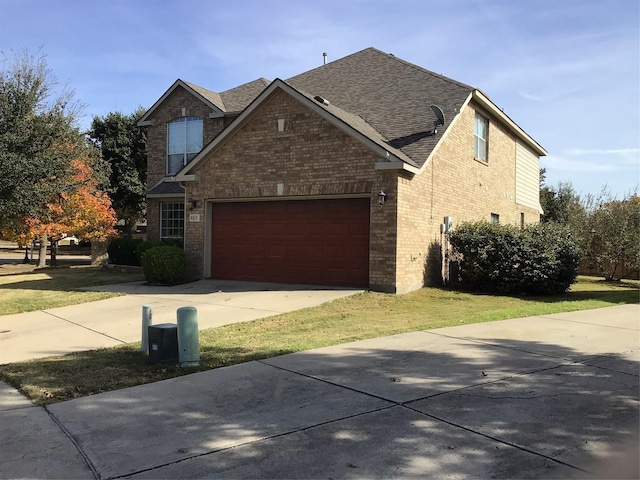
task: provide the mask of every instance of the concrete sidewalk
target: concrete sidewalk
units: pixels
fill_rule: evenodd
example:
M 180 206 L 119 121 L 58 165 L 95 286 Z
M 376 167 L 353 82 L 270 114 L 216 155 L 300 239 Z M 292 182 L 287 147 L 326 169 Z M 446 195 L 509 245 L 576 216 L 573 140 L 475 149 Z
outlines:
M 86 290 L 117 292 L 126 294 L 125 296 L 94 302 L 20 314 L 0 316 L 0 364 L 74 352 L 115 346 L 124 343 L 140 341 L 142 305 L 147 304 L 153 305 L 153 324 L 176 323 L 176 312 L 179 307 L 192 306 L 197 307 L 199 330 L 234 323 L 248 321 L 310 307 L 357 293 L 362 290 L 266 283 L 211 280 L 202 280 L 172 287 L 149 287 L 140 282 L 90 287 Z
M 640 304 L 584 311 L 414 332 L 281 356 L 55 404 L 45 410 L 29 405 L 11 388 L 0 389 L 0 478 L 385 478 L 639 478 L 637 439 L 639 420 Z

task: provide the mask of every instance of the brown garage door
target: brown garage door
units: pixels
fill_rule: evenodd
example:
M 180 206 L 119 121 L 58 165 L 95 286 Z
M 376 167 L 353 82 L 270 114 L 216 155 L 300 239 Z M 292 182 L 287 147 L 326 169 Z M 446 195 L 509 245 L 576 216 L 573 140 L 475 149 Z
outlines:
M 221 203 L 213 205 L 212 222 L 212 245 L 211 266 L 212 278 L 343 286 L 368 286 L 369 218 L 369 198 L 356 199 L 252 202 L 246 203 Z

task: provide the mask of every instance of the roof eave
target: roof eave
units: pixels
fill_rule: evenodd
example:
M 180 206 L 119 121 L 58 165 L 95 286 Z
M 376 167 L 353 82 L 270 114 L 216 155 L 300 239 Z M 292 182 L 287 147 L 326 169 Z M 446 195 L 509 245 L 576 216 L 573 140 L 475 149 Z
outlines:
M 499 108 L 484 94 L 479 90 L 477 89 L 472 92 L 472 98 L 492 114 L 496 116 L 508 126 L 512 132 L 514 132 L 518 138 L 524 142 L 536 153 L 540 156 L 546 156 L 548 153 L 543 147 L 530 136 Z
M 178 173 L 175 177 L 175 180 L 179 182 L 184 182 L 197 181 L 199 178 L 199 174 L 182 174 Z
M 401 160 L 396 160 L 392 161 L 383 161 L 375 163 L 375 170 L 400 170 L 405 171 L 412 174 L 416 174 L 420 173 L 420 168 L 411 165 Z

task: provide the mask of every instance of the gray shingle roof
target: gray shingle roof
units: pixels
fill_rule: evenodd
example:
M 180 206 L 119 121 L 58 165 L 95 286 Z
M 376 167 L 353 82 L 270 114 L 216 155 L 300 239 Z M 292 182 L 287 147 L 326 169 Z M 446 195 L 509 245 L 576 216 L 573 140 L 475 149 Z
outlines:
M 388 141 L 362 117 L 346 111 L 332 104 L 326 105 L 318 102 L 318 106 L 324 109 L 368 138 L 378 145 L 391 151 L 399 158 L 403 161 L 411 165 L 418 167 L 416 163 L 401 150 L 394 145 L 390 145 Z M 315 102 L 317 102 L 313 95 L 296 89 L 297 92 Z
M 183 82 L 210 102 L 223 111 L 225 110 L 224 103 L 222 99 L 220 94 L 213 91 L 208 90 L 204 88 L 189 82 L 183 80 Z
M 222 100 L 224 106 L 223 110 L 226 112 L 237 112 L 242 110 L 248 106 L 271 82 L 265 78 L 261 78 L 223 92 L 219 94 Z
M 241 111 L 249 105 L 271 82 L 265 78 L 261 78 L 219 93 L 209 90 L 193 83 L 182 80 L 177 81 L 182 83 L 223 112 L 237 112 Z
M 147 196 L 170 196 L 168 195 L 184 196 L 185 190 L 179 182 L 163 180 L 151 188 L 147 192 Z
M 419 166 L 423 165 L 450 122 L 455 116 L 474 88 L 404 61 L 373 48 L 369 48 L 288 79 L 286 83 L 298 90 L 313 96 L 319 95 L 341 109 L 363 120 L 385 138 L 391 146 L 401 150 Z M 444 112 L 447 123 L 438 130 L 438 134 L 432 135 L 434 115 L 429 106 L 433 104 L 440 106 Z

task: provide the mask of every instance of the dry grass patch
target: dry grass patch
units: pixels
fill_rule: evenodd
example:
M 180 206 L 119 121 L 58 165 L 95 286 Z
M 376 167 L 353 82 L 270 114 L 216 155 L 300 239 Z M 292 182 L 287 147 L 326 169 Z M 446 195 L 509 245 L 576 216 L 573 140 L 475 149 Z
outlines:
M 582 277 L 570 292 L 560 296 L 540 297 L 515 297 L 462 293 L 439 288 L 426 288 L 401 296 L 366 292 L 311 308 L 249 322 L 233 324 L 200 331 L 200 367 L 183 369 L 176 365 L 163 366 L 147 364 L 146 357 L 140 350 L 139 343 L 0 366 L 0 378 L 17 387 L 39 404 L 43 404 L 156 381 L 181 375 L 304 350 L 417 330 L 610 306 L 640 302 L 639 282 L 608 284 L 593 278 Z

